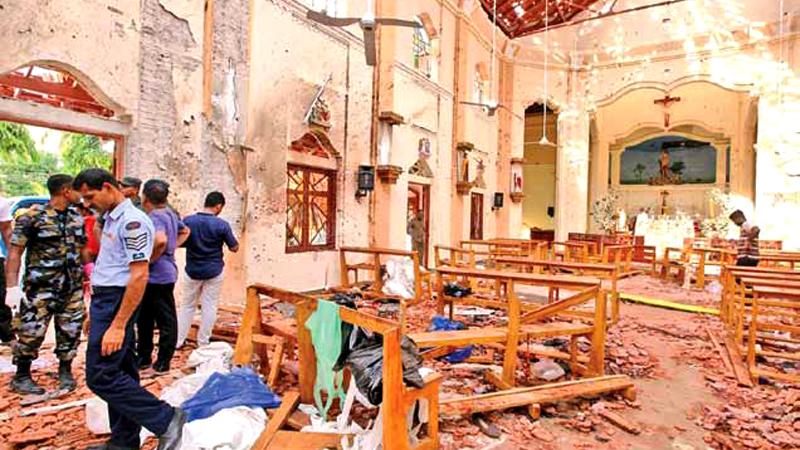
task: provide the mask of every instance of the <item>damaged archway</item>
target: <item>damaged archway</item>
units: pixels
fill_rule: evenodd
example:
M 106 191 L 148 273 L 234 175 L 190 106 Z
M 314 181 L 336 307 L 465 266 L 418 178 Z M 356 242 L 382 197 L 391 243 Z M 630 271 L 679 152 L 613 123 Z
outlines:
M 84 74 L 77 69 L 67 64 L 51 61 L 34 61 L 0 75 L 0 120 L 70 132 L 95 136 L 106 142 L 113 144 L 112 168 L 115 173 L 121 173 L 122 169 L 125 140 L 129 132 L 129 123 L 123 107 L 109 98 Z

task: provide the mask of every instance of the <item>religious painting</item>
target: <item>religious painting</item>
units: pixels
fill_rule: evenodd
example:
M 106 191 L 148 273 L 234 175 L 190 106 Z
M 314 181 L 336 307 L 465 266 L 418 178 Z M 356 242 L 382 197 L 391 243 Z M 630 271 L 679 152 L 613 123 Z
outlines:
M 717 160 L 716 149 L 706 142 L 699 141 L 676 135 L 657 137 L 626 148 L 621 154 L 620 163 L 620 185 L 649 185 L 712 184 L 716 182 L 716 170 Z

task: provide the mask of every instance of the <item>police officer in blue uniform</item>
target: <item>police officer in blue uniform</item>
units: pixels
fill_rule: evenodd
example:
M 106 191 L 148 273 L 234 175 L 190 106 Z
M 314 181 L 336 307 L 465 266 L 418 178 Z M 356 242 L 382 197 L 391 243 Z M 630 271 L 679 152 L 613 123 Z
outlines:
M 159 436 L 158 450 L 173 450 L 179 448 L 186 415 L 181 409 L 172 407 L 142 388 L 139 382 L 138 363 L 134 348 L 135 340 L 134 332 L 135 316 L 148 280 L 148 267 L 154 240 L 154 227 L 148 216 L 123 195 L 116 180 L 110 172 L 102 169 L 86 169 L 74 179 L 74 187 L 88 203 L 104 213 L 105 221 L 102 231 L 100 250 L 92 278 L 93 291 L 90 312 L 90 325 L 86 357 L 86 377 L 89 388 L 107 403 L 112 433 L 109 442 L 95 449 L 123 450 L 140 448 L 139 434 L 142 426 Z

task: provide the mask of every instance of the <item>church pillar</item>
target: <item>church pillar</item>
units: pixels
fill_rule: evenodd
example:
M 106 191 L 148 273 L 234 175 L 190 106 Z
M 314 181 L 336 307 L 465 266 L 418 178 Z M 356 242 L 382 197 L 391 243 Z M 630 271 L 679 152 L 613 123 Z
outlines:
M 556 172 L 556 202 L 555 223 L 556 241 L 566 241 L 569 232 L 577 232 L 581 233 L 586 231 L 588 218 L 589 148 L 589 138 L 590 120 L 589 113 L 578 109 L 569 108 L 560 112 L 558 116 L 558 142 Z

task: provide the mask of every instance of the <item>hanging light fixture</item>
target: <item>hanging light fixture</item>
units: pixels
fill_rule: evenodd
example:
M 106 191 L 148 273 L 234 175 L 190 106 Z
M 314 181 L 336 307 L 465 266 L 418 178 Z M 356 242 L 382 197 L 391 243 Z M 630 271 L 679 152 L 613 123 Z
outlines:
M 540 146 L 556 146 L 547 137 L 547 131 L 546 127 L 547 121 L 548 86 L 548 61 L 549 25 L 549 10 L 548 8 L 549 0 L 545 0 L 545 26 L 544 49 L 544 91 L 542 137 L 538 143 Z

